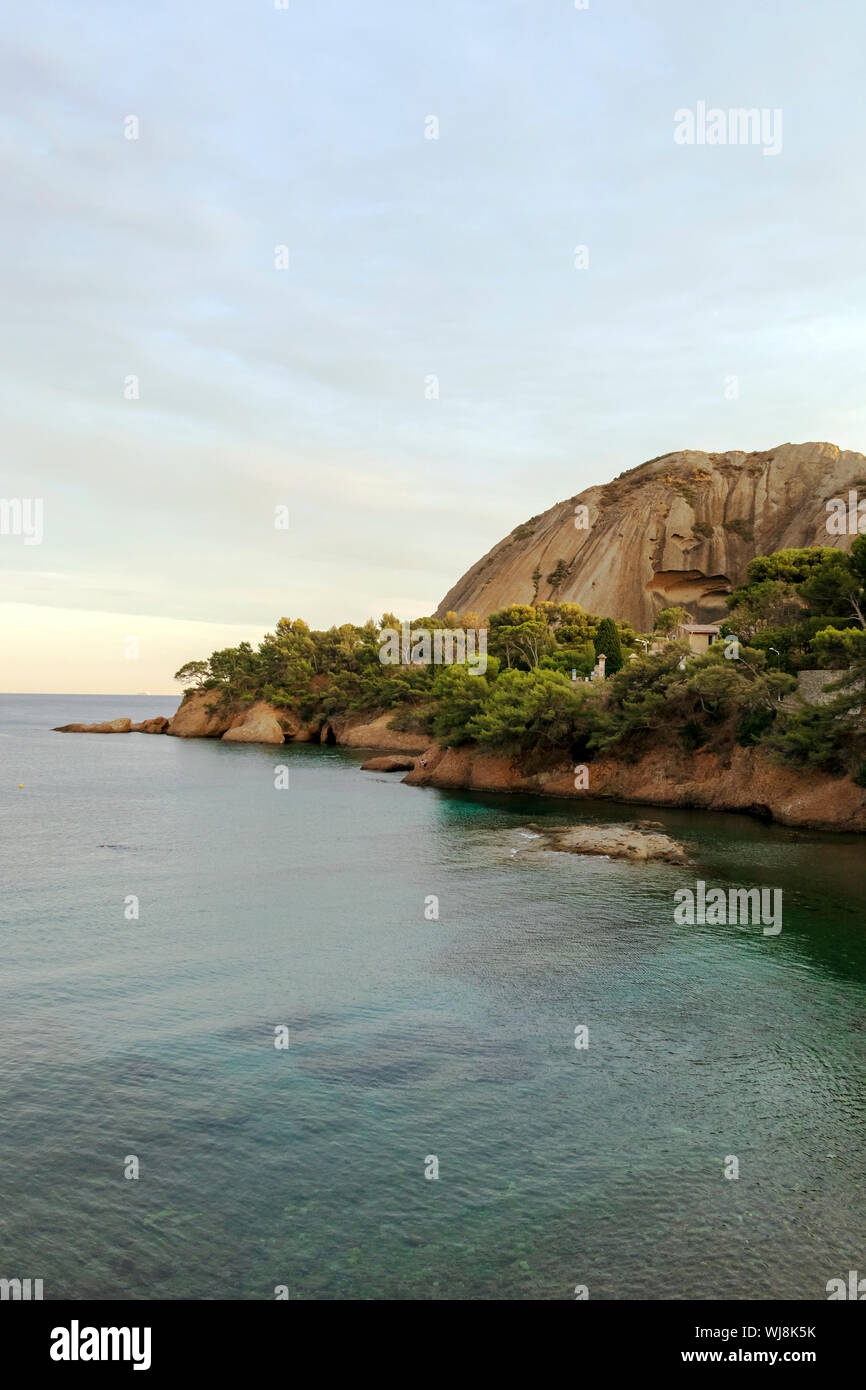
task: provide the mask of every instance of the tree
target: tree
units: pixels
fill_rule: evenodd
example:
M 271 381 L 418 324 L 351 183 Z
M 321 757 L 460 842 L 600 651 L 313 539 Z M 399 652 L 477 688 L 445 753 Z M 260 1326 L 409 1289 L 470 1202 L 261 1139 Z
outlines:
M 624 662 L 622 647 L 618 630 L 612 619 L 604 618 L 600 621 L 594 642 L 595 650 L 597 660 L 602 654 L 606 656 L 606 676 L 612 676 L 622 669 Z
M 687 623 L 693 623 L 693 616 L 683 606 L 669 606 L 660 610 L 656 617 L 653 631 L 662 636 L 668 636 L 677 628 Z
M 756 556 L 747 565 L 747 587 L 766 580 L 782 580 L 799 585 L 807 580 L 815 568 L 838 556 L 843 553 L 831 547 L 801 547 L 784 549 L 767 556 Z
M 553 571 L 546 576 L 548 582 L 551 586 L 551 594 L 556 593 L 565 581 L 569 578 L 575 563 L 574 558 L 570 563 L 561 558 L 558 559 Z
M 506 666 L 532 668 L 538 666 L 541 657 L 552 648 L 553 642 L 545 614 L 533 605 L 511 605 L 490 615 L 488 640 L 490 652 L 503 660 Z
M 852 661 L 866 655 L 866 631 L 858 627 L 839 629 L 829 626 L 815 633 L 810 647 L 821 663 L 831 667 L 849 665 Z
M 480 712 L 472 719 L 468 727 L 469 734 L 481 743 L 537 751 L 541 753 L 571 748 L 588 733 L 594 722 L 594 706 L 590 701 L 591 692 L 587 686 L 574 687 L 564 675 L 550 670 L 507 670 L 500 674 Z
M 433 680 L 431 693 L 437 705 L 432 720 L 433 734 L 440 743 L 455 746 L 471 740 L 470 723 L 481 710 L 490 692 L 490 682 L 495 680 L 499 664 L 495 657 L 489 658 L 486 675 L 473 675 L 466 665 L 454 664 L 439 668 Z
M 201 689 L 210 675 L 209 662 L 200 660 L 185 663 L 174 675 L 174 679 L 182 682 L 186 685 Z

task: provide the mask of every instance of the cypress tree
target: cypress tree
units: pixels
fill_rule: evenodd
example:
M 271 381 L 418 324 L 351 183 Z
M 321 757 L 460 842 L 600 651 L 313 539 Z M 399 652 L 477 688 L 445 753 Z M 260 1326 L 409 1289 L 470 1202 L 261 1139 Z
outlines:
M 623 668 L 624 662 L 623 652 L 619 634 L 615 624 L 611 618 L 603 618 L 599 624 L 594 644 L 597 661 L 601 654 L 606 655 L 606 665 L 605 672 L 606 676 L 611 676 Z

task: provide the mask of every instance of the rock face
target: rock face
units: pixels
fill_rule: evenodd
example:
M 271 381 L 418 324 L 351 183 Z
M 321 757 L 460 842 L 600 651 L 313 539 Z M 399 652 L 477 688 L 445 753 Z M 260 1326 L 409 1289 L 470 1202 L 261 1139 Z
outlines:
M 194 694 L 183 701 L 170 721 L 166 731 L 169 735 L 186 738 L 199 737 L 220 738 L 228 729 L 237 716 L 233 711 L 217 708 L 214 694 L 202 692 Z M 208 713 L 207 705 L 214 706 L 214 712 Z
M 237 716 L 223 736 L 223 742 L 245 742 L 275 744 L 283 744 L 285 740 L 284 733 L 274 708 L 265 702 L 257 702 L 248 710 Z
M 390 729 L 389 724 L 394 715 L 389 711 L 369 722 L 360 722 L 356 720 L 338 720 L 324 726 L 321 735 L 321 742 L 336 742 L 343 746 L 362 748 L 377 748 L 414 753 L 421 753 L 429 743 L 429 735 Z
M 388 725 L 394 714 L 390 711 L 372 720 L 357 715 L 325 722 L 320 728 L 319 721 L 305 722 L 292 712 L 274 707 L 263 700 L 243 712 L 219 706 L 213 692 L 196 692 L 183 701 L 164 731 L 170 735 L 186 738 L 222 738 L 230 742 L 254 742 L 273 743 L 313 741 L 362 748 L 376 748 L 414 753 L 423 751 L 429 741 L 427 735 L 389 729 Z
M 797 690 L 783 700 L 781 708 L 795 712 L 807 704 L 827 705 L 839 696 L 840 691 L 826 688 L 842 680 L 848 673 L 847 668 L 802 670 L 797 672 Z
M 275 712 L 286 741 L 293 742 L 319 742 L 319 726 L 317 721 L 305 722 L 292 712 L 280 709 Z
M 744 579 L 749 559 L 783 548 L 812 544 L 849 548 L 853 536 L 827 534 L 827 502 L 836 497 L 847 501 L 850 488 L 866 497 L 866 456 L 825 443 L 787 444 L 759 453 L 674 452 L 638 466 L 604 486 L 593 487 L 520 525 L 476 563 L 445 596 L 436 614 L 442 619 L 449 610 L 486 615 L 507 604 L 549 600 L 576 602 L 592 613 L 627 620 L 640 631 L 649 631 L 660 608 L 678 603 L 688 608 L 697 622 L 714 622 L 726 614 L 725 595 Z
M 369 759 L 361 765 L 361 770 L 367 770 L 388 772 L 399 771 L 411 771 L 415 765 L 415 758 L 399 755 L 385 755 Z
M 84 733 L 126 733 L 131 731 L 133 722 L 128 718 L 118 718 L 114 720 L 88 725 L 77 723 L 60 726 L 52 731 Z
M 832 777 L 810 767 L 807 775 L 800 768 L 776 765 L 759 749 L 736 746 L 727 758 L 711 752 L 687 753 L 670 745 L 659 745 L 639 760 L 628 763 L 610 756 L 588 764 L 588 789 L 575 790 L 574 766 L 565 763 L 529 773 L 518 759 L 480 751 L 470 745 L 444 750 L 433 744 L 404 779 L 407 784 L 499 792 L 531 792 L 577 799 L 601 799 L 668 807 L 687 807 L 747 813 L 790 826 L 838 831 L 866 832 L 866 791 L 848 778 Z
M 169 719 L 163 716 L 157 716 L 131 725 L 131 732 L 139 732 L 149 734 L 161 734 L 166 732 L 169 724 Z

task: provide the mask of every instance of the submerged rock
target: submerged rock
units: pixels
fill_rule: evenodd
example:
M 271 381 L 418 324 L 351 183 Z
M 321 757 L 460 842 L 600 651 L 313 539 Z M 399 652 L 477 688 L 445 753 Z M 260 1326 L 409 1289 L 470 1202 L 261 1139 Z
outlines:
M 600 826 L 588 825 L 548 828 L 534 827 L 536 843 L 527 846 L 523 853 L 539 849 L 582 854 L 604 855 L 614 858 L 623 858 L 639 862 L 655 859 L 677 864 L 688 863 L 688 857 L 684 846 L 659 830 L 645 828 L 660 824 L 652 822 L 632 822 Z

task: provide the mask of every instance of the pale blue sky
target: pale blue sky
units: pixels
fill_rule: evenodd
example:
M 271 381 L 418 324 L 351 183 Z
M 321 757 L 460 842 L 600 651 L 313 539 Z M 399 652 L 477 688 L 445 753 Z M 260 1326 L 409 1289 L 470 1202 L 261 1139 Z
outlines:
M 860 4 L 594 0 L 581 12 L 568 0 L 292 0 L 284 11 L 267 0 L 38 4 L 5 10 L 2 388 L 6 430 L 0 497 L 43 497 L 46 535 L 40 547 L 0 536 L 5 689 L 170 689 L 174 664 L 245 634 L 256 637 L 284 613 L 324 625 L 394 610 L 406 617 L 431 611 L 460 573 L 518 522 L 589 485 L 673 448 L 748 449 L 819 438 L 866 452 L 864 320 L 864 11 Z M 783 150 L 676 145 L 673 112 L 701 101 L 711 106 L 782 108 Z M 117 634 L 148 631 L 135 671 L 118 650 Z M 69 646 L 69 662 L 55 682 L 42 654 L 52 641 Z M 291 529 L 275 531 L 273 510 L 288 503 Z M 124 378 L 139 376 L 141 400 L 124 400 Z M 289 245 L 289 270 L 274 269 L 274 245 Z M 573 268 L 575 245 L 589 246 L 589 268 Z M 140 139 L 124 139 L 126 116 L 140 118 Z M 439 118 L 440 139 L 424 139 L 426 116 Z M 425 399 L 425 377 L 439 377 L 440 399 Z M 739 377 L 739 399 L 725 398 L 728 376 Z

